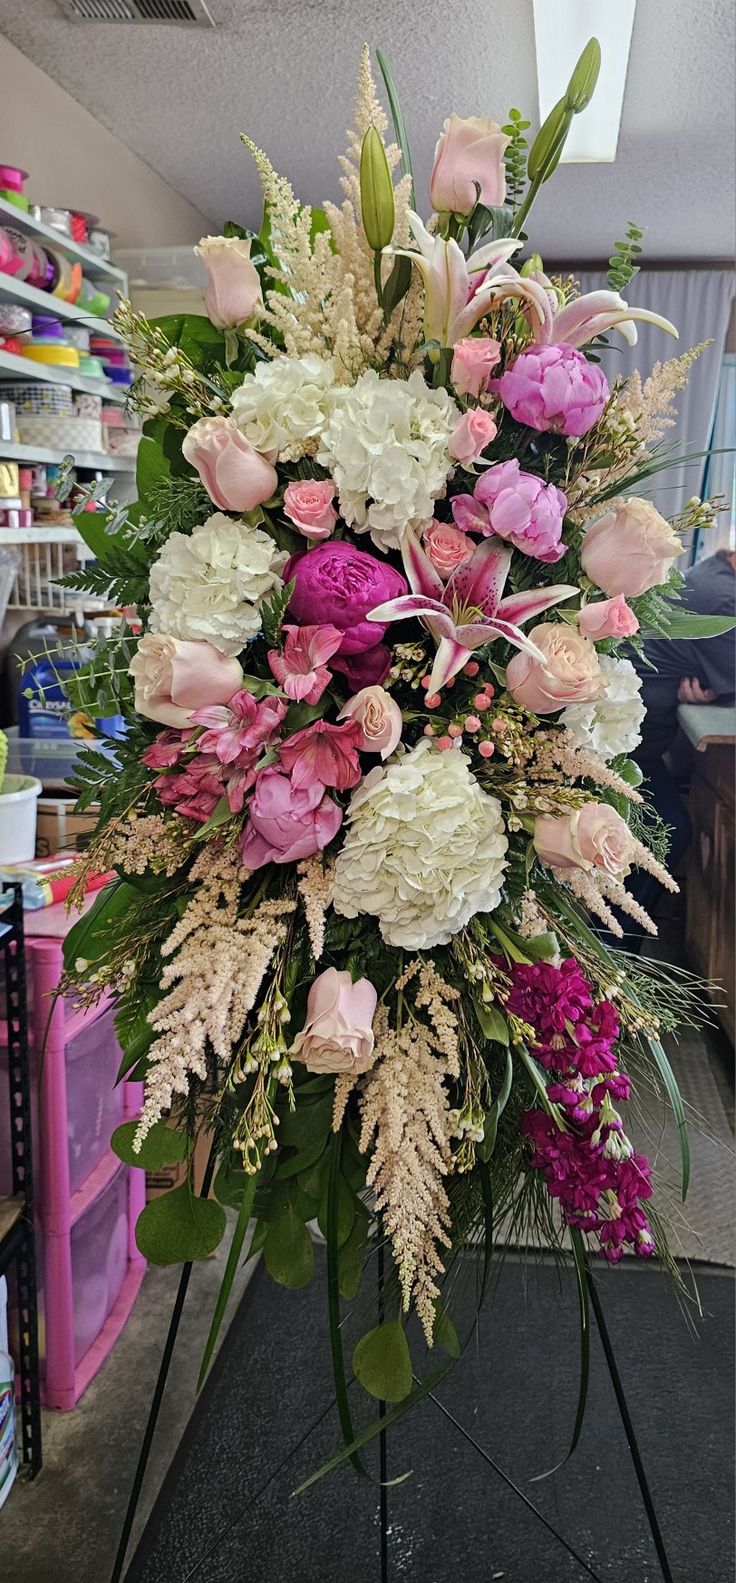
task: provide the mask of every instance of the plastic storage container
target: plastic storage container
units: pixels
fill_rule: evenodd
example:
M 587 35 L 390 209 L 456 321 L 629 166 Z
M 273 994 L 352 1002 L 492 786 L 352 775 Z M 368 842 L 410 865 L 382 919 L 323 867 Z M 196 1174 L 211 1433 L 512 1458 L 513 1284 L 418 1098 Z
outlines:
M 101 1331 L 117 1300 L 127 1273 L 128 1259 L 128 1205 L 129 1169 L 121 1165 L 117 1174 L 74 1225 L 71 1232 L 71 1250 L 73 1305 L 74 1363 L 77 1368 Z

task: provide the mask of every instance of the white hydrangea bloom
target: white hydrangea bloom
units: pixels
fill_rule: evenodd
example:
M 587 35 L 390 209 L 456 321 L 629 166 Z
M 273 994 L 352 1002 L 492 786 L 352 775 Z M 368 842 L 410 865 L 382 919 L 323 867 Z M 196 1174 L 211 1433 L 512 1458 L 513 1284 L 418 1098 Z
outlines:
M 216 511 L 190 534 L 171 533 L 150 571 L 151 608 L 150 631 L 185 640 L 207 640 L 223 654 L 236 655 L 261 628 L 260 606 L 265 598 L 282 587 L 281 571 L 286 557 L 278 551 L 272 538 L 261 530 Z
M 641 696 L 641 682 L 632 663 L 628 659 L 599 655 L 599 663 L 606 680 L 606 692 L 595 702 L 569 705 L 560 715 L 560 724 L 570 732 L 578 746 L 593 750 L 606 763 L 619 755 L 631 753 L 641 741 L 641 725 L 646 712 Z
M 406 380 L 380 379 L 375 369 L 363 373 L 353 386 L 335 391 L 316 460 L 329 470 L 338 488 L 341 514 L 359 532 L 369 531 L 378 549 L 397 548 L 408 524 L 416 526 L 432 516 L 434 501 L 443 494 L 452 466 L 447 444 L 460 412 L 444 388 L 430 389 L 417 369 Z
M 481 789 L 464 754 L 457 750 L 440 751 L 424 738 L 411 751 L 370 773 L 354 793 L 346 819 L 347 835 L 336 861 L 333 895 L 334 911 L 351 918 L 363 912 L 377 917 L 382 937 L 391 945 L 419 951 L 446 943 L 479 911 L 492 912 L 499 903 L 506 862 L 507 841 L 499 802 Z
M 283 356 L 259 363 L 253 374 L 248 374 L 231 396 L 232 415 L 238 427 L 252 445 L 272 462 L 294 460 L 314 452 L 325 423 L 331 394 L 335 383 L 334 363 L 313 353 L 298 357 Z

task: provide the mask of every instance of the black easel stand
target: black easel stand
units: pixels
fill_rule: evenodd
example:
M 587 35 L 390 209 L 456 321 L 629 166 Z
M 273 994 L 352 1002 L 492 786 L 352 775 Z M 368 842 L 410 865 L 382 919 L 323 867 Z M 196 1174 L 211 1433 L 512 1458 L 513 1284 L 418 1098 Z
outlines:
M 593 1275 L 589 1266 L 586 1273 L 587 1286 L 614 1392 L 664 1583 L 675 1583 L 669 1562 L 600 1299 Z M 192 1267 L 189 1263 L 183 1269 L 129 1499 L 110 1583 L 121 1583 L 126 1554 L 178 1331 Z M 426 1397 L 475 1450 L 481 1458 L 536 1517 L 594 1583 L 602 1583 L 600 1577 L 521 1489 L 431 1391 Z M 198 1576 L 202 1577 L 201 1568 L 265 1492 L 267 1488 L 321 1423 L 334 1405 L 331 1401 L 312 1423 L 244 1507 L 238 1511 L 181 1581 L 186 1583 Z M 389 1583 L 387 1435 L 383 1428 L 378 1436 L 380 1493 L 380 1583 Z M 383 1309 L 384 1257 L 383 1247 L 378 1248 L 379 1315 Z M 379 1416 L 385 1416 L 385 1403 L 379 1403 Z M 210 1183 L 206 1176 L 203 1193 Z

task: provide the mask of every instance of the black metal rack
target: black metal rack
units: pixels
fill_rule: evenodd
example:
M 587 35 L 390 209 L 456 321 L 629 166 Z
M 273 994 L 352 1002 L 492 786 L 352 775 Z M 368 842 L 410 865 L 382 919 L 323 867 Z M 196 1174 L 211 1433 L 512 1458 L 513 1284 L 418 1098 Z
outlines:
M 3 959 L 6 1009 L 12 1174 L 12 1195 L 0 1197 L 0 1276 L 14 1264 L 19 1321 L 19 1362 L 22 1465 L 31 1480 L 40 1471 L 42 1460 L 36 1269 L 33 1215 L 33 1162 L 31 1142 L 31 1089 L 29 1064 L 22 893 L 20 885 L 1 885 L 0 890 L 0 949 Z

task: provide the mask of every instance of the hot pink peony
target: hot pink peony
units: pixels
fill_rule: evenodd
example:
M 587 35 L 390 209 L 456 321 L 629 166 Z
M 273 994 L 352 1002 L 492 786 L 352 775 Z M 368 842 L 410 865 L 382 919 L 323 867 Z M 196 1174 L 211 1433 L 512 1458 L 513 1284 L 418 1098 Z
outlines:
M 351 720 L 342 725 L 331 724 L 323 720 L 317 720 L 288 738 L 279 748 L 279 758 L 283 766 L 291 775 L 294 788 L 299 791 L 315 782 L 341 790 L 346 790 L 356 785 L 361 776 L 358 752 L 361 730 L 358 722 Z
M 611 637 L 627 637 L 633 635 L 639 628 L 638 619 L 622 594 L 618 594 L 611 598 L 588 604 L 581 609 L 578 616 L 579 629 L 586 637 L 596 640 Z
M 329 480 L 301 480 L 292 482 L 287 485 L 284 496 L 284 513 L 306 538 L 317 541 L 329 538 L 337 520 L 337 512 L 332 504 L 335 493 L 335 485 Z
M 387 626 L 366 620 L 368 612 L 380 604 L 406 591 L 406 581 L 389 563 L 358 549 L 346 541 L 337 541 L 320 545 L 291 557 L 282 573 L 284 582 L 296 580 L 289 607 L 290 613 L 300 625 L 329 624 L 340 630 L 343 635 L 339 653 L 346 656 L 360 654 L 381 642 Z
M 489 337 L 474 337 L 470 336 L 459 340 L 455 343 L 451 368 L 451 381 L 457 395 L 479 399 L 489 388 L 493 370 L 499 360 L 501 347 L 498 341 Z
M 472 465 L 496 436 L 497 426 L 493 418 L 482 408 L 476 407 L 468 409 L 456 423 L 449 440 L 448 449 L 451 457 L 465 467 Z
M 516 421 L 539 431 L 551 431 L 567 436 L 582 436 L 590 430 L 601 415 L 609 394 L 608 382 L 599 366 L 589 362 L 581 352 L 568 345 L 547 345 L 531 346 L 522 352 L 492 387 Z
M 285 638 L 283 651 L 269 650 L 268 661 L 272 673 L 290 699 L 315 704 L 322 695 L 331 678 L 331 673 L 324 662 L 338 651 L 343 635 L 335 626 L 304 626 L 285 625 L 281 628 Z
M 562 525 L 567 506 L 567 498 L 561 490 L 536 476 L 521 471 L 518 460 L 514 459 L 490 467 L 477 482 L 473 496 L 457 495 L 452 502 L 453 517 L 463 531 L 480 531 L 485 535 L 493 534 L 510 542 L 523 553 L 546 563 L 555 563 L 566 551 L 561 542 Z
M 225 416 L 199 419 L 187 433 L 182 444 L 182 454 L 198 474 L 213 503 L 222 510 L 240 512 L 249 511 L 271 498 L 278 486 L 278 476 L 270 462 L 256 450 L 240 432 L 232 419 Z
M 275 765 L 263 770 L 258 777 L 249 807 L 249 821 L 241 840 L 241 856 L 245 868 L 253 871 L 269 862 L 281 864 L 294 862 L 310 856 L 326 847 L 336 834 L 342 822 L 342 810 L 326 793 L 321 783 L 313 781 L 305 789 L 299 790 L 294 786 L 291 776 Z

